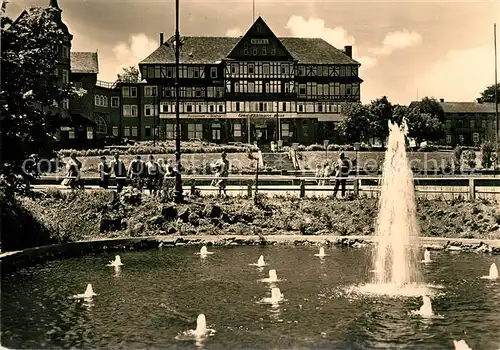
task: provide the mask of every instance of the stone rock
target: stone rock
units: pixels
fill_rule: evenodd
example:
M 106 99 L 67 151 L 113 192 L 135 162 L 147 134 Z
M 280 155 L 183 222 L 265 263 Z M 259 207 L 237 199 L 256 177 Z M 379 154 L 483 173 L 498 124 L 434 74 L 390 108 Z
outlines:
M 195 226 L 198 226 L 200 221 L 200 220 L 199 216 L 195 213 L 190 213 L 188 219 L 189 223 L 190 223 Z
M 149 225 L 153 227 L 161 227 L 161 226 L 165 221 L 165 217 L 161 215 L 159 215 L 152 217 L 149 221 Z
M 167 221 L 171 221 L 175 219 L 177 217 L 178 213 L 176 206 L 172 205 L 165 205 L 162 207 L 161 214 Z
M 120 217 L 115 217 L 107 215 L 104 215 L 101 217 L 99 229 L 101 233 L 105 232 L 114 231 L 118 231 L 122 229 L 122 218 Z
M 222 214 L 222 210 L 219 206 L 215 205 L 209 205 L 209 204 L 205 206 L 203 213 L 205 217 L 212 218 L 219 218 Z
M 185 223 L 189 222 L 190 211 L 189 208 L 185 208 L 180 214 L 179 212 L 178 219 Z

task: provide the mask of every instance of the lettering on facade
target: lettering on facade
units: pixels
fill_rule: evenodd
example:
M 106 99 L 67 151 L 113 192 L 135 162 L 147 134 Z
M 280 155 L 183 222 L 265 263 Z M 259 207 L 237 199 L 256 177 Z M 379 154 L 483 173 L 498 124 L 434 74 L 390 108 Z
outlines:
M 209 119 L 226 118 L 226 114 L 190 114 L 180 113 L 180 118 L 199 119 L 204 119 L 208 118 Z M 172 113 L 168 114 L 160 114 L 160 118 L 174 118 L 176 117 L 175 113 Z
M 269 44 L 269 40 L 267 39 L 251 39 L 251 44 L 264 45 L 265 45 Z
M 238 116 L 240 118 L 276 118 L 278 117 L 283 118 L 287 116 L 288 115 L 283 114 L 269 113 L 268 114 L 262 113 L 239 113 Z

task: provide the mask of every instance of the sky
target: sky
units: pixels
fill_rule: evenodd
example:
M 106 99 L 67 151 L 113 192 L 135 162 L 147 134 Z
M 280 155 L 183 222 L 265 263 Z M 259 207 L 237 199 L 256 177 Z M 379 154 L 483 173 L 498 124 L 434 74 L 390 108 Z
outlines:
M 361 87 L 361 98 L 364 103 L 386 95 L 392 103 L 404 104 L 428 96 L 449 101 L 474 101 L 485 87 L 494 83 L 494 54 L 493 23 L 497 22 L 497 31 L 500 33 L 500 0 L 486 1 L 475 0 L 465 1 L 394 1 L 275 0 L 271 1 L 255 0 L 255 18 L 260 15 L 277 36 L 320 37 L 341 50 L 346 45 L 353 45 L 353 55 L 361 64 L 360 76 L 364 81 Z M 175 0 L 59 0 L 64 20 L 73 36 L 72 51 L 97 51 L 99 55 L 99 80 L 114 81 L 124 67 L 137 64 L 158 47 L 160 32 L 164 32 L 166 38 L 173 35 L 175 27 Z M 253 22 L 252 0 L 180 0 L 180 35 L 201 36 L 238 36 L 244 34 Z M 9 0 L 8 14 L 14 18 L 25 8 L 33 6 L 47 6 L 50 0 Z M 500 34 L 496 41 L 500 47 Z

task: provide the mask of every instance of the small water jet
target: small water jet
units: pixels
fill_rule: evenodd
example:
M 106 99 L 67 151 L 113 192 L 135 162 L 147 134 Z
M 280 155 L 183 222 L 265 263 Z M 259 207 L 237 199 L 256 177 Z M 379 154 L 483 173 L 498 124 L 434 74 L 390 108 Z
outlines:
M 108 265 L 106 266 L 111 266 L 115 267 L 122 266 L 124 265 L 122 264 L 120 255 L 116 255 L 114 261 L 110 261 Z
M 209 252 L 206 246 L 205 245 L 201 247 L 199 252 L 198 253 L 194 253 L 200 255 L 200 257 L 205 258 L 207 255 L 212 254 L 213 254 L 213 252 Z
M 277 282 L 278 280 L 277 274 L 275 269 L 271 269 L 270 271 L 269 269 L 269 281 L 272 282 Z
M 256 266 L 260 268 L 264 268 L 262 267 L 267 266 L 266 262 L 265 262 L 263 254 L 262 256 L 261 254 L 257 262 L 258 263 L 251 263 L 248 265 L 252 266 Z
M 186 331 L 176 337 L 177 340 L 195 340 L 196 346 L 201 347 L 204 340 L 215 333 L 215 329 L 209 329 L 207 326 L 206 318 L 204 314 L 199 314 L 197 318 L 196 325 L 196 329 Z
M 425 249 L 424 254 L 424 260 L 421 262 L 425 263 L 429 263 L 432 262 L 431 258 L 431 254 L 429 250 L 427 249 Z
M 422 301 L 423 303 L 419 310 L 414 312 L 414 313 L 419 315 L 423 317 L 432 317 L 434 314 L 432 308 L 432 304 L 430 298 L 427 296 L 422 296 Z
M 472 350 L 465 341 L 466 340 L 462 340 L 458 341 L 455 340 L 453 341 L 455 350 Z
M 92 284 L 89 283 L 86 288 L 85 292 L 82 294 L 78 294 L 73 296 L 74 299 L 89 299 L 97 295 L 93 290 Z
M 314 255 L 318 257 L 322 258 L 326 256 L 324 247 L 320 247 L 319 249 L 319 253 L 315 254 Z
M 283 301 L 284 299 L 283 295 L 278 287 L 274 287 L 272 288 L 271 289 L 271 297 L 269 297 L 263 298 L 261 302 L 264 303 L 270 304 L 274 306 L 279 306 L 279 303 Z
M 498 279 L 499 275 L 498 276 L 498 271 L 497 267 L 495 263 L 492 263 L 490 266 L 489 271 L 489 275 L 487 276 L 483 276 L 480 278 L 494 280 Z

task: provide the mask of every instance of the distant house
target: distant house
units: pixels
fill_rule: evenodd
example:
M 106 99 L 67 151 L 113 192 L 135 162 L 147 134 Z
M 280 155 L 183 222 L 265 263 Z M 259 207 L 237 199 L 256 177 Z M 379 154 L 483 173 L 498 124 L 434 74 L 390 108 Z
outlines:
M 445 116 L 445 138 L 441 142 L 448 145 L 455 146 L 455 145 L 478 146 L 484 141 L 494 141 L 496 128 L 495 113 L 495 103 L 467 102 L 447 102 L 440 98 L 439 103 L 443 109 Z M 416 100 L 409 105 L 413 106 L 418 103 Z

